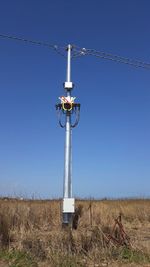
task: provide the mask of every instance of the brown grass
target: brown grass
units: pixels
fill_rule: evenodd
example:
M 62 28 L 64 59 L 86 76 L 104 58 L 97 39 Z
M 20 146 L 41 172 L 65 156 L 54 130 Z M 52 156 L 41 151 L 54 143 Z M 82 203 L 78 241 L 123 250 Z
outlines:
M 135 266 L 149 262 L 150 248 L 150 200 L 105 200 L 101 201 L 81 200 L 76 200 L 76 207 L 79 207 L 80 213 L 78 217 L 77 230 L 62 229 L 61 224 L 61 204 L 59 200 L 44 201 L 36 200 L 29 201 L 12 199 L 0 199 L 0 240 L 1 246 L 11 250 L 18 250 L 28 252 L 40 262 L 43 262 L 44 266 L 60 266 L 65 267 L 70 266 L 106 266 L 111 262 L 111 267 L 116 262 L 137 262 Z M 113 244 L 107 245 L 104 238 L 103 233 L 110 233 L 114 224 L 114 220 L 121 212 L 122 220 L 125 230 L 130 237 L 132 248 L 122 247 L 117 247 Z

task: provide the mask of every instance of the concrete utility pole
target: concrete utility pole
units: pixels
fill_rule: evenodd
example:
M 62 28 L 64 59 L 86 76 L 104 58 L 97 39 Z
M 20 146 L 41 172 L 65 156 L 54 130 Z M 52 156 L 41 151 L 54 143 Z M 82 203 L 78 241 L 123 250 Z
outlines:
M 59 98 L 61 100 L 61 104 L 57 104 L 56 107 L 57 112 L 58 110 L 59 119 L 59 123 L 62 128 L 65 128 L 65 154 L 64 175 L 64 184 L 63 195 L 62 216 L 62 223 L 66 225 L 71 224 L 72 220 L 72 216 L 74 212 L 75 208 L 75 201 L 73 197 L 72 196 L 72 162 L 72 149 L 71 140 L 72 132 L 72 128 L 76 127 L 79 121 L 80 105 L 81 104 L 75 103 L 74 104 L 75 97 L 71 97 L 71 92 L 74 86 L 72 82 L 71 81 L 71 52 L 73 48 L 70 44 L 67 47 L 67 70 L 66 81 L 64 84 L 64 88 L 67 96 L 63 96 Z M 65 116 L 65 124 L 63 125 L 61 121 L 61 115 L 64 114 Z M 72 114 L 75 114 L 76 118 L 74 124 L 72 124 Z

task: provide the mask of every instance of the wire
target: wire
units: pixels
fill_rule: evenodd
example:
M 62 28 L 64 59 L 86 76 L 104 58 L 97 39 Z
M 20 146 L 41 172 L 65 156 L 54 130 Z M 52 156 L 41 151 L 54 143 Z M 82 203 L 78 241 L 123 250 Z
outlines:
M 134 67 L 141 68 L 149 69 L 150 71 L 150 63 L 148 63 L 141 61 L 128 58 L 119 56 L 117 55 L 115 55 L 101 51 L 93 50 L 95 49 L 89 49 L 83 48 L 82 47 L 81 52 L 82 50 L 85 55 L 91 55 L 97 57 L 106 59 L 122 63 L 134 66 Z
M 55 45 L 47 43 L 47 42 L 36 41 L 27 39 L 14 36 L 4 35 L 5 34 L 0 34 L 0 37 L 7 39 L 10 39 L 20 41 L 26 42 L 38 45 L 46 46 L 51 48 L 55 48 Z
M 98 51 L 94 49 L 89 49 L 83 48 L 76 46 L 75 45 L 75 49 L 76 53 L 72 56 L 74 57 L 83 56 L 88 56 L 88 55 L 97 57 L 102 58 L 109 60 L 115 61 L 121 63 L 131 65 L 135 67 L 140 68 L 150 69 L 150 63 L 148 63 L 138 60 L 136 60 L 124 57 L 118 55 L 114 55 L 110 53 L 107 53 L 103 51 Z
M 73 45 L 72 58 L 75 58 L 83 56 L 88 56 L 88 55 L 109 60 L 114 61 L 125 64 L 131 65 L 138 68 L 142 68 L 150 70 L 150 63 L 148 63 L 141 61 L 128 58 L 117 55 L 113 55 L 113 54 L 101 51 L 98 51 L 94 49 L 88 49 L 79 47 L 75 45 Z M 20 41 L 37 45 L 48 47 L 55 50 L 58 54 L 64 57 L 66 57 L 66 52 L 65 54 L 66 48 L 67 47 L 64 47 L 52 44 L 45 42 L 31 40 L 14 36 L 7 35 L 3 34 L 0 34 L 1 39 L 2 38 Z
M 72 57 L 73 59 L 79 57 L 81 57 L 86 55 L 88 54 L 85 54 L 81 51 L 76 51 L 78 50 L 74 51 L 74 53 L 72 53 Z
M 57 53 L 62 56 L 66 58 L 67 54 L 66 56 L 66 53 L 64 53 L 66 49 L 65 47 L 59 47 L 55 45 L 55 47 L 54 48 Z
M 72 58 L 75 58 L 87 55 L 87 54 L 84 53 L 83 49 L 75 45 L 73 45 Z
M 55 45 L 45 42 L 31 40 L 27 39 L 14 36 L 4 35 L 5 34 L 0 34 L 1 39 L 2 38 L 14 40 L 21 41 L 28 43 L 34 44 L 37 45 L 43 46 L 54 49 L 58 54 L 64 57 L 66 57 L 66 55 L 64 53 L 66 48 L 64 47 L 60 47 L 62 46 Z
M 32 40 L 27 39 L 14 36 L 4 35 L 5 34 L 0 34 L 0 37 L 3 38 L 12 40 L 21 41 L 28 43 L 30 43 L 36 45 L 44 46 L 55 50 L 58 54 L 64 57 L 65 57 L 65 54 L 63 52 L 65 51 L 65 47 L 63 47 L 56 45 L 45 42 L 38 41 Z

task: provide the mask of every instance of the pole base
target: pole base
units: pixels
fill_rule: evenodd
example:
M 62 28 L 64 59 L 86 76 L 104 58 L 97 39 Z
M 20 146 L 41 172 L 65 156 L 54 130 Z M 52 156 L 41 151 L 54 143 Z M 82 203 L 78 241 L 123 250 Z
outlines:
M 72 226 L 72 223 L 73 213 L 63 213 L 62 216 L 62 227 L 71 226 Z

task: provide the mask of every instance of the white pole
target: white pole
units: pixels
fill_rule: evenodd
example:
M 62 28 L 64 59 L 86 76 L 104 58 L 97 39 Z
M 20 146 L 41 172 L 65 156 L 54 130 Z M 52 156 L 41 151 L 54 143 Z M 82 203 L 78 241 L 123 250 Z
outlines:
M 64 176 L 64 183 L 63 202 L 63 224 L 67 224 L 71 223 L 72 216 L 73 210 L 71 207 L 72 204 L 74 207 L 74 201 L 72 198 L 72 183 L 71 178 L 72 180 L 71 170 L 72 172 L 71 163 L 71 117 L 71 113 L 70 111 L 66 111 L 66 123 L 65 128 L 66 132 L 65 143 L 65 157 Z M 67 73 L 66 77 L 65 88 L 67 92 L 67 96 L 71 97 L 71 91 L 73 87 L 73 85 L 71 81 L 71 54 L 72 46 L 70 45 L 68 45 L 67 50 Z
M 71 82 L 71 54 L 72 46 L 69 44 L 67 48 L 68 53 L 67 58 L 67 76 L 66 79 L 67 77 L 66 81 L 68 82 Z

